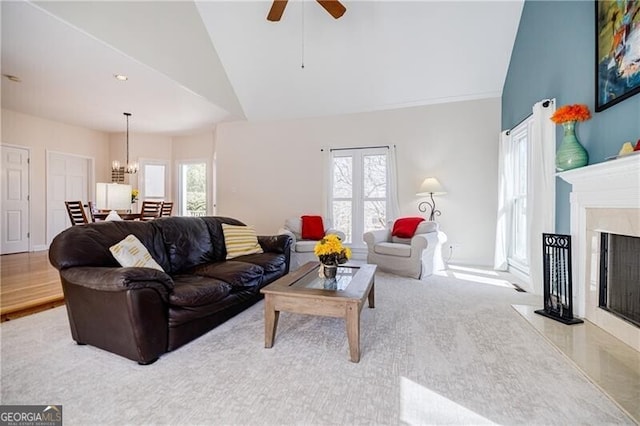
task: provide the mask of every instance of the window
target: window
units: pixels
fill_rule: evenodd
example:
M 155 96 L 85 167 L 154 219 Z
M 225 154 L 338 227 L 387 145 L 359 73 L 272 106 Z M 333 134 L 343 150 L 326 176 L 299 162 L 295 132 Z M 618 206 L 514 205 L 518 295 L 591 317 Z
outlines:
M 164 199 L 165 195 L 165 165 L 157 164 L 146 164 L 144 167 L 144 190 L 146 198 L 160 198 Z
M 528 151 L 529 135 L 532 119 L 528 119 L 511 131 L 511 140 L 509 154 L 507 159 L 510 163 L 508 178 L 510 182 L 511 194 L 508 201 L 511 205 L 511 212 L 508 259 L 509 265 L 527 273 L 529 265 L 527 228 L 528 224 L 527 209 L 527 203 L 529 183 L 528 175 L 529 171 Z
M 545 99 L 535 103 L 532 107 L 532 114 L 512 129 L 501 132 L 499 147 L 498 178 L 499 183 L 494 268 L 500 270 L 508 270 L 520 278 L 526 286 L 526 290 L 542 294 L 542 233 L 555 233 L 555 148 L 556 126 L 550 119 L 555 110 L 555 99 Z
M 367 231 L 386 228 L 388 217 L 390 195 L 389 172 L 389 150 L 385 148 L 371 148 L 369 149 L 337 149 L 331 151 L 331 182 L 329 192 L 330 207 L 333 215 L 333 226 L 346 234 L 346 242 L 353 247 L 364 247 L 362 236 Z
M 179 191 L 180 195 L 179 210 L 181 216 L 205 216 L 207 213 L 207 162 L 194 161 L 192 162 L 183 162 L 179 164 Z
M 158 201 L 170 201 L 170 193 L 166 190 L 170 187 L 168 183 L 169 175 L 167 161 L 155 159 L 140 158 L 140 171 L 137 178 L 139 193 L 138 199 L 140 202 L 145 200 Z

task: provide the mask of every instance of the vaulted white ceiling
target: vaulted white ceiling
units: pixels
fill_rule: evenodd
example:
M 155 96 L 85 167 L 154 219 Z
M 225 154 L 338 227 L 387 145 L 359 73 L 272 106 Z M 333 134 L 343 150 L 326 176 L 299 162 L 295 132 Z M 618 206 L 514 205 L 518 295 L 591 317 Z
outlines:
M 2 73 L 21 77 L 21 84 L 2 79 L 2 107 L 59 121 L 110 132 L 123 131 L 123 111 L 133 112 L 132 129 L 140 132 L 189 133 L 212 128 L 215 123 L 226 120 L 274 120 L 351 113 L 497 96 L 501 94 L 521 13 L 523 1 L 342 1 L 348 12 L 336 21 L 315 1 L 290 0 L 280 22 L 268 22 L 269 1 L 89 2 L 2 2 Z M 129 75 L 129 80 L 123 83 L 112 78 L 117 73 Z

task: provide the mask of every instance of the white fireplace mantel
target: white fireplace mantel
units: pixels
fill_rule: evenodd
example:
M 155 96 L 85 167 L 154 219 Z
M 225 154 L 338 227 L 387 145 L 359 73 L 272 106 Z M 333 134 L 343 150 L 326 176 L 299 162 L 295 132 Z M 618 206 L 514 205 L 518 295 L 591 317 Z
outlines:
M 635 196 L 636 200 L 640 199 L 640 151 L 617 159 L 596 164 L 559 173 L 556 175 L 573 185 L 573 192 L 582 193 L 580 192 L 620 191 L 635 190 Z
M 587 213 L 589 209 L 626 209 L 625 222 L 634 223 L 628 228 L 636 231 L 623 232 L 628 235 L 634 235 L 640 227 L 640 153 L 634 153 L 617 159 L 559 173 L 556 175 L 572 185 L 572 191 L 570 195 L 571 209 L 570 215 L 571 225 L 573 268 L 573 299 L 576 315 L 588 319 L 625 341 L 637 350 L 640 350 L 640 330 L 627 328 L 632 326 L 624 324 L 622 320 L 610 318 L 611 315 L 593 306 L 593 291 L 591 267 L 592 233 L 588 228 Z M 609 222 L 616 222 L 606 213 Z M 610 210 L 598 210 L 603 213 Z M 604 228 L 601 232 L 610 232 Z

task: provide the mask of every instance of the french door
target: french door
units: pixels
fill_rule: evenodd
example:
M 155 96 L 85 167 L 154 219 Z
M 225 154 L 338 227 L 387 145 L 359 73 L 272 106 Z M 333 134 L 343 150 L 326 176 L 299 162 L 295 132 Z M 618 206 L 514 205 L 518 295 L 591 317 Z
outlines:
M 369 148 L 367 149 L 338 149 L 332 150 L 331 161 L 331 185 L 329 189 L 334 228 L 344 231 L 347 237 L 345 242 L 356 248 L 364 247 L 363 234 L 368 231 L 385 228 L 388 220 L 390 186 L 388 176 L 388 148 Z
M 204 216 L 208 214 L 209 196 L 209 169 L 207 160 L 192 160 L 190 161 L 181 161 L 178 165 L 178 171 L 179 175 L 178 182 L 179 187 L 178 190 L 179 196 L 178 209 L 180 216 Z
M 71 225 L 64 202 L 71 200 L 81 201 L 85 204 L 94 197 L 93 183 L 94 179 L 94 160 L 91 158 L 69 154 L 54 152 L 47 152 L 47 244 L 49 244 L 56 235 Z

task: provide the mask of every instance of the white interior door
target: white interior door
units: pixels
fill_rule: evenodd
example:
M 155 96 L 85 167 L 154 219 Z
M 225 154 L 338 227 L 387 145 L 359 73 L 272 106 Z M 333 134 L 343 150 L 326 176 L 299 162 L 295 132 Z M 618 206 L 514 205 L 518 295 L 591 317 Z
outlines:
M 47 216 L 48 220 L 47 231 L 47 244 L 49 244 L 56 235 L 71 225 L 64 202 L 81 200 L 85 205 L 89 198 L 89 178 L 92 165 L 92 159 L 60 153 L 49 152 L 47 167 Z
M 1 235 L 0 254 L 16 253 L 29 251 L 29 150 L 15 147 L 1 146 L 2 183 L 1 196 L 2 203 L 1 210 Z

